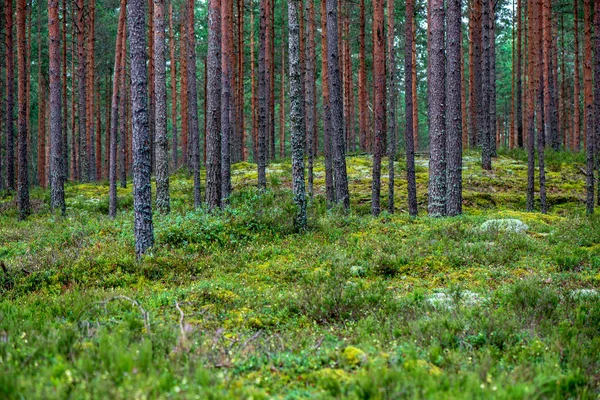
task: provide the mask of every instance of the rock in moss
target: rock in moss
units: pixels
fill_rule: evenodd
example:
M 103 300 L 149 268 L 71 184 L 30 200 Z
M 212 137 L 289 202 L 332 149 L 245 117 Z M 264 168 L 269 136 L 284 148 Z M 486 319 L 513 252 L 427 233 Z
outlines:
M 349 366 L 354 367 L 364 363 L 367 361 L 367 354 L 360 349 L 353 346 L 349 346 L 344 349 L 342 353 L 342 357 L 343 363 Z
M 525 233 L 529 228 L 529 226 L 518 219 L 492 219 L 483 223 L 480 228 L 484 232 L 495 231 L 499 231 L 513 233 Z

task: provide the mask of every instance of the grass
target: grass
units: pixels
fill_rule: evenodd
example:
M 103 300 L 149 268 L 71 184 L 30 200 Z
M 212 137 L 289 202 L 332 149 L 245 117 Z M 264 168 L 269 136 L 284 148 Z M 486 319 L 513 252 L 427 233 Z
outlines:
M 315 196 L 309 207 L 309 231 L 294 232 L 289 160 L 269 165 L 269 191 L 260 194 L 254 189 L 255 165 L 244 163 L 233 166 L 234 193 L 229 209 L 213 214 L 193 209 L 192 182 L 181 170 L 171 177 L 173 212 L 169 216 L 155 215 L 156 247 L 138 263 L 134 259 L 131 188 L 119 191 L 121 211 L 115 221 L 106 217 L 108 188 L 106 184 L 70 184 L 67 188 L 68 217 L 62 218 L 48 214 L 48 193 L 37 189 L 33 194 L 36 215 L 17 223 L 15 206 L 6 194 L 0 201 L 0 341 L 0 398 L 120 398 L 127 399 L 160 398 L 361 398 L 596 398 L 600 393 L 600 299 L 596 289 L 600 284 L 600 218 L 586 216 L 583 205 L 584 185 L 580 158 L 559 153 L 548 156 L 548 186 L 551 214 L 524 213 L 526 170 L 522 153 L 500 154 L 491 173 L 480 169 L 475 152 L 465 156 L 463 217 L 431 219 L 426 216 L 427 160 L 416 160 L 420 218 L 406 216 L 406 182 L 397 180 L 397 213 L 370 217 L 370 158 L 356 155 L 348 159 L 353 211 L 327 210 L 323 197 L 324 174 L 322 160 L 316 163 Z M 525 233 L 480 228 L 486 220 L 516 218 L 529 226 Z M 401 161 L 396 176 L 404 176 Z

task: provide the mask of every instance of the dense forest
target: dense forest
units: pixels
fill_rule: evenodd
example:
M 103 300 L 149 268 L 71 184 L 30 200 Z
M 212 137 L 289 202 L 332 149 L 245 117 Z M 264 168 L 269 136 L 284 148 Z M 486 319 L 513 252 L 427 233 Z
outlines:
M 0 0 L 0 285 L 0 364 L 12 363 L 4 380 L 0 373 L 0 397 L 62 398 L 102 388 L 89 366 L 116 367 L 107 398 L 166 397 L 183 389 L 203 397 L 319 396 L 370 398 L 488 397 L 480 390 L 493 390 L 501 398 L 594 398 L 600 393 L 598 343 L 600 320 L 600 230 L 594 208 L 600 201 L 600 1 L 591 0 Z M 13 340 L 38 331 L 36 350 L 29 354 Z M 111 342 L 123 352 L 141 351 L 146 359 L 108 355 Z M 163 309 L 175 303 L 177 323 Z M 54 306 L 34 311 L 34 304 L 46 301 Z M 192 380 L 202 381 L 200 388 L 183 387 Z M 122 377 L 139 370 L 145 378 Z M 160 322 L 150 324 L 149 309 Z M 306 328 L 297 344 L 293 335 Z

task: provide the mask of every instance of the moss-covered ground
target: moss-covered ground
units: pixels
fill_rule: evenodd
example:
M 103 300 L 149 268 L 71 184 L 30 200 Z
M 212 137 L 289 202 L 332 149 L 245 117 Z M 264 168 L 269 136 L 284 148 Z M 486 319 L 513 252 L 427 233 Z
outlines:
M 548 153 L 548 196 L 552 211 L 547 215 L 525 212 L 526 163 L 522 152 L 498 156 L 490 173 L 481 170 L 477 153 L 466 153 L 464 176 L 464 217 L 432 219 L 426 216 L 427 159 L 416 160 L 420 217 L 407 217 L 403 161 L 397 163 L 396 214 L 369 217 L 371 158 L 362 155 L 347 158 L 353 211 L 327 210 L 323 197 L 324 172 L 321 159 L 316 165 L 315 194 L 309 205 L 309 231 L 294 232 L 289 161 L 271 163 L 268 170 L 269 191 L 257 193 L 255 165 L 244 163 L 233 166 L 234 193 L 229 209 L 213 214 L 192 208 L 192 181 L 181 171 L 171 177 L 173 212 L 167 216 L 155 215 L 156 246 L 139 263 L 134 258 L 131 189 L 119 189 L 120 214 L 114 221 L 106 217 L 108 184 L 69 184 L 67 191 L 68 216 L 64 218 L 49 214 L 47 191 L 33 191 L 35 215 L 18 223 L 15 205 L 6 193 L 0 204 L 0 399 L 286 398 L 427 399 L 470 398 L 599 398 L 600 381 L 600 218 L 585 216 L 582 156 L 559 153 Z M 480 228 L 487 220 L 517 218 L 529 227 L 523 232 Z M 387 171 L 384 167 L 384 185 L 387 189 Z

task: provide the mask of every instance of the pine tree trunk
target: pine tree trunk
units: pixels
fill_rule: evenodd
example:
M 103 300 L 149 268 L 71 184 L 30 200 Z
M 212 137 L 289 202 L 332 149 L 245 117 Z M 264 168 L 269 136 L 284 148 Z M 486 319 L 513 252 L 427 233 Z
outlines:
M 301 4 L 301 0 L 288 0 L 289 63 L 290 91 L 290 112 L 291 128 L 292 150 L 292 168 L 294 201 L 296 205 L 297 209 L 295 220 L 295 226 L 299 229 L 305 229 L 307 224 L 306 205 L 306 194 L 304 178 L 304 141 L 306 124 L 305 119 L 305 103 L 302 78 L 302 71 L 303 67 L 300 58 L 300 40 L 301 36 L 299 24 L 299 18 Z
M 489 2 L 495 0 L 482 0 L 483 4 L 482 19 L 482 63 L 481 96 L 481 107 L 478 116 L 479 121 L 478 124 L 480 130 L 482 150 L 482 168 L 485 170 L 491 170 L 491 143 L 492 139 L 491 134 L 490 105 L 490 61 L 491 57 L 490 48 L 490 9 Z
M 516 45 L 515 22 L 515 4 L 514 0 L 513 0 L 512 5 L 512 28 L 511 26 L 512 34 L 512 46 L 511 51 L 512 55 L 511 78 L 511 93 L 510 114 L 508 146 L 511 150 L 515 148 L 516 138 L 515 115 L 516 115 L 515 111 L 516 103 L 515 99 L 516 93 Z
M 91 1 L 89 8 L 89 35 L 87 45 L 87 74 L 86 109 L 86 130 L 88 166 L 89 168 L 89 181 L 96 181 L 96 156 L 94 122 L 94 108 L 95 80 L 95 61 L 94 57 L 95 47 L 95 1 Z
M 523 56 L 523 30 L 522 26 L 523 13 L 521 4 L 522 0 L 517 0 L 517 53 L 516 60 L 517 58 L 516 85 L 516 101 L 517 103 L 515 112 L 516 130 L 515 146 L 521 148 L 524 146 L 523 135 L 523 78 L 522 80 L 523 72 L 522 64 Z
M 111 105 L 110 136 L 109 167 L 109 215 L 112 219 L 116 216 L 117 204 L 117 150 L 119 115 L 124 109 L 123 107 L 119 112 L 119 105 L 123 100 L 121 82 L 121 66 L 123 62 L 122 58 L 124 54 L 123 44 L 124 28 L 126 12 L 126 0 L 121 0 L 118 27 L 117 31 L 115 56 Z M 123 137 L 119 138 L 122 142 Z
M 308 193 L 311 198 L 313 194 L 314 175 L 313 172 L 314 145 L 316 113 L 315 96 L 316 87 L 314 49 L 315 43 L 314 20 L 314 0 L 306 0 L 304 18 L 306 30 L 305 31 L 304 68 L 304 96 L 300 96 L 305 103 L 305 108 L 301 111 L 304 111 L 306 117 L 305 121 L 307 144 L 308 168 Z M 292 6 L 291 2 L 295 2 L 298 0 L 290 0 L 288 8 Z M 290 65 L 290 78 L 292 71 Z M 290 39 L 292 39 L 292 33 L 290 33 Z M 290 60 L 292 59 L 292 55 L 290 55 Z
M 381 162 L 383 154 L 383 142 L 385 135 L 384 131 L 385 127 L 385 108 L 384 104 L 386 99 L 385 92 L 385 45 L 384 22 L 384 0 L 374 0 L 373 23 L 374 47 L 373 51 L 374 63 L 373 75 L 375 105 L 375 135 L 373 163 L 372 194 L 371 214 L 375 216 L 379 215 L 380 211 L 381 166 Z
M 495 30 L 496 20 L 496 14 L 495 10 L 496 4 L 496 0 L 489 0 L 489 5 L 490 21 L 489 38 L 490 48 L 489 52 L 490 74 L 489 78 L 490 80 L 490 93 L 489 97 L 490 105 L 489 110 L 490 118 L 489 116 L 490 124 L 489 122 L 490 136 L 490 153 L 491 157 L 497 157 L 497 145 L 499 140 L 496 123 L 497 119 L 496 88 L 496 35 Z
M 414 86 L 412 81 L 413 71 L 416 67 L 413 63 L 413 50 L 414 0 L 407 0 L 405 14 L 405 51 L 404 58 L 405 110 L 406 117 L 405 128 L 406 165 L 407 173 L 407 182 L 408 202 L 409 216 L 417 216 L 416 181 L 414 155 L 414 115 L 413 111 L 415 107 L 413 103 L 415 97 L 413 91 Z
M 62 29 L 61 33 L 62 37 L 62 110 L 63 113 L 62 118 L 62 143 L 63 147 L 62 151 L 63 161 L 62 159 L 63 173 L 63 184 L 69 178 L 69 168 L 68 129 L 68 114 L 67 91 L 67 37 L 66 33 L 67 29 L 67 11 L 66 0 L 62 0 Z
M 447 196 L 446 211 L 448 216 L 454 216 L 462 214 L 462 115 L 459 97 L 462 93 L 461 78 L 462 73 L 460 39 L 461 33 L 461 0 L 449 0 L 447 18 L 447 56 L 448 86 L 446 104 L 447 109 L 446 130 L 447 140 L 446 144 L 447 152 Z
M 536 114 L 542 119 L 544 115 L 544 97 L 545 85 L 543 71 L 544 73 L 544 53 L 543 48 L 544 44 L 543 29 L 544 0 L 537 0 L 537 8 L 536 25 L 537 35 L 536 39 L 537 45 L 536 54 L 538 66 L 537 64 L 536 86 L 538 87 L 538 102 Z M 539 128 L 537 133 L 539 182 L 540 188 L 540 204 L 542 213 L 547 213 L 546 189 L 545 184 L 545 162 L 544 158 L 545 144 L 545 131 L 543 123 L 541 119 L 538 124 Z
M 72 40 L 71 53 L 71 80 L 72 84 L 71 93 L 71 123 L 70 121 L 71 129 L 71 177 L 72 181 L 79 181 L 79 167 L 78 144 L 76 124 L 76 105 L 75 96 L 76 98 L 75 83 L 75 44 Z
M 345 155 L 345 150 L 343 126 L 342 84 L 340 66 L 338 43 L 338 25 L 337 0 L 326 0 L 327 11 L 328 59 L 328 78 L 330 98 L 331 126 L 332 152 L 334 176 L 335 195 L 337 203 L 342 205 L 347 211 L 350 207 L 350 203 Z
M 573 150 L 577 152 L 580 151 L 581 146 L 580 142 L 581 138 L 580 118 L 580 77 L 579 54 L 579 31 L 578 26 L 579 22 L 578 11 L 578 0 L 574 0 L 574 67 L 574 91 L 573 100 L 574 108 L 573 117 L 574 121 L 573 126 L 573 141 L 572 146 Z
M 177 111 L 177 61 L 175 55 L 175 44 L 173 24 L 173 3 L 169 1 L 169 44 L 170 66 L 171 94 L 172 138 L 172 163 L 173 169 L 179 168 L 178 149 L 179 145 L 178 140 Z
M 230 148 L 233 135 L 233 122 L 232 118 L 233 114 L 233 76 L 232 61 L 233 57 L 232 38 L 232 6 L 233 4 L 231 0 L 223 0 L 221 6 L 221 63 L 222 67 L 221 76 L 221 144 L 220 148 L 221 160 L 221 190 L 220 207 L 224 207 L 231 191 L 231 174 L 230 169 L 231 159 Z
M 187 46 L 186 44 L 187 38 L 185 21 L 182 21 L 180 29 L 180 66 L 181 86 L 180 90 L 181 96 L 181 124 L 182 132 L 181 130 L 182 142 L 182 161 L 184 166 L 188 169 L 190 168 L 190 162 L 188 141 L 188 95 L 187 72 Z
M 528 178 L 526 204 L 527 211 L 534 211 L 534 205 L 535 166 L 535 110 L 536 92 L 537 88 L 535 84 L 536 74 L 540 71 L 536 71 L 535 52 L 537 45 L 536 38 L 537 22 L 535 18 L 536 12 L 536 5 L 532 2 L 527 8 L 527 19 L 528 23 L 527 30 L 527 62 L 524 64 L 527 65 L 527 82 L 530 82 L 526 87 L 526 97 L 527 99 L 525 113 L 527 120 L 527 132 L 528 170 L 527 174 Z
M 9 190 L 16 190 L 15 171 L 15 143 L 14 120 L 14 68 L 13 15 L 13 0 L 5 0 L 5 11 L 6 51 L 6 114 L 5 119 L 6 135 L 6 158 L 7 186 Z
M 136 255 L 139 257 L 152 247 L 154 242 L 150 176 L 151 176 L 149 127 L 147 102 L 148 86 L 146 62 L 147 58 L 146 51 L 145 16 L 145 0 L 129 0 L 127 7 L 127 16 L 130 51 L 131 73 L 132 132 L 133 179 L 134 227 Z
M 65 195 L 64 190 L 63 167 L 62 123 L 61 66 L 61 50 L 59 20 L 59 5 L 58 0 L 48 0 L 48 7 L 49 50 L 50 64 L 49 70 L 50 90 L 50 175 L 51 197 L 51 209 L 58 211 L 64 215 L 66 210 L 65 205 Z
M 328 64 L 328 53 L 327 20 L 326 1 L 321 1 L 321 62 L 321 81 L 322 95 L 323 117 L 324 162 L 325 166 L 325 173 L 326 195 L 328 206 L 332 205 L 335 201 L 335 195 L 333 177 L 332 147 L 331 130 L 331 115 L 329 91 Z M 364 136 L 360 138 L 362 140 L 367 137 Z
M 252 135 L 253 161 L 258 163 L 258 135 L 257 102 L 256 84 L 255 75 L 255 45 L 254 34 L 255 30 L 254 23 L 254 8 L 251 0 L 251 4 L 250 27 L 251 25 L 250 36 L 250 51 L 251 57 L 250 61 L 251 67 L 251 107 L 252 125 L 251 129 Z
M 153 16 L 154 14 L 154 0 L 148 0 L 148 59 L 149 103 L 149 124 L 150 146 L 151 174 L 155 172 L 156 162 L 155 158 L 156 152 L 155 145 L 156 131 L 155 133 L 156 125 L 155 118 L 156 96 L 154 85 L 155 79 L 155 67 L 154 54 L 155 50 L 154 35 L 155 28 Z
M 38 111 L 37 142 L 37 182 L 42 188 L 46 187 L 45 171 L 46 158 L 45 160 L 46 148 L 46 137 L 45 126 L 46 118 L 45 120 L 46 106 L 45 102 L 46 96 L 46 86 L 45 79 L 41 71 L 41 56 L 38 59 Z M 41 55 L 41 51 L 38 53 Z
M 473 71 L 471 79 L 472 83 L 470 86 L 470 104 L 471 124 L 470 128 L 471 134 L 471 147 L 474 148 L 477 144 L 482 142 L 483 123 L 482 116 L 483 109 L 482 88 L 483 75 L 482 68 L 483 57 L 482 44 L 482 35 L 483 31 L 482 20 L 482 2 L 488 0 L 472 0 L 472 6 L 470 18 L 470 39 L 472 43 L 472 53 L 470 59 L 470 71 Z
M 120 174 L 120 184 L 121 188 L 126 188 L 127 184 L 127 177 L 129 169 L 129 162 L 128 155 L 130 147 L 128 142 L 129 138 L 128 131 L 129 123 L 129 97 L 127 94 L 127 63 L 126 59 L 127 51 L 126 47 L 127 27 L 124 21 L 121 48 L 122 53 L 119 78 L 120 92 L 119 126 L 119 133 L 118 140 L 120 147 L 120 158 L 119 162 Z
M 207 142 L 206 181 L 206 199 L 209 209 L 214 209 L 219 207 L 221 199 L 221 169 L 220 164 L 221 158 L 220 154 L 221 148 L 220 138 L 221 132 L 221 33 L 221 2 L 218 0 L 209 0 L 209 28 L 208 47 L 207 70 L 207 113 L 208 117 L 206 138 Z
M 360 26 L 359 41 L 360 45 L 359 52 L 358 97 L 359 95 L 359 132 L 360 148 L 362 152 L 366 151 L 367 132 L 366 97 L 366 73 L 365 50 L 365 0 L 360 0 Z
M 412 100 L 413 142 L 413 147 L 415 151 L 418 150 L 419 142 L 419 132 L 418 93 L 417 89 L 418 77 L 418 73 L 416 53 L 416 28 L 414 6 L 416 0 L 412 0 L 413 4 L 411 19 L 411 29 L 412 47 L 411 51 L 412 65 L 412 74 L 411 78 L 412 84 Z M 416 199 L 415 201 L 415 211 L 416 209 Z M 413 161 L 414 159 L 414 153 L 413 155 Z
M 195 19 L 194 10 L 195 0 L 188 0 L 187 7 L 187 26 L 186 31 L 187 41 L 186 45 L 187 55 L 187 77 L 188 93 L 187 97 L 188 101 L 188 130 L 189 144 L 191 147 L 191 166 L 194 184 L 194 201 L 195 207 L 199 207 L 201 203 L 200 163 L 200 145 L 199 138 L 198 105 L 196 79 L 196 48 L 194 24 Z
M 446 214 L 446 142 L 445 119 L 445 70 L 444 19 L 444 0 L 430 0 L 431 23 L 430 28 L 430 37 L 431 49 L 429 62 L 430 66 L 429 97 L 430 117 L 430 150 L 429 173 L 429 201 L 428 210 L 430 216 L 438 217 Z
M 593 4 L 595 8 L 594 13 L 594 87 L 594 111 L 593 109 L 594 117 L 594 132 L 597 144 L 600 139 L 600 5 L 597 1 Z M 598 189 L 599 193 L 597 199 L 600 203 L 600 185 L 598 185 Z M 598 148 L 594 150 L 598 151 Z
M 17 36 L 18 88 L 18 147 L 18 176 L 17 199 L 20 219 L 25 219 L 31 212 L 29 193 L 28 164 L 27 142 L 26 99 L 26 89 L 28 77 L 25 62 L 28 45 L 25 32 L 26 24 L 26 15 L 27 9 L 26 0 L 17 0 L 16 18 L 17 28 Z
M 79 155 L 80 177 L 82 181 L 86 181 L 90 179 L 89 154 L 87 148 L 86 117 L 86 101 L 87 97 L 86 82 L 86 64 L 85 39 L 84 0 L 77 0 L 76 4 L 77 14 L 76 30 L 77 36 L 77 56 L 78 66 L 77 70 L 78 86 L 78 119 L 79 151 Z
M 279 142 L 279 157 L 283 159 L 286 155 L 285 148 L 285 100 L 286 102 L 285 95 L 285 52 L 282 48 L 281 55 L 281 71 L 280 94 L 280 122 L 279 129 L 280 127 Z M 282 38 L 284 34 L 283 23 L 282 26 Z
M 593 120 L 594 122 L 594 108 L 592 78 L 592 42 L 591 19 L 591 5 L 590 0 L 583 0 L 584 14 L 584 109 L 585 115 L 584 122 L 586 141 L 587 178 L 586 183 L 587 194 L 586 199 L 587 210 L 588 214 L 593 214 L 594 210 L 594 191 L 595 179 L 594 175 L 595 165 L 595 142 Z
M 155 162 L 156 184 L 156 207 L 159 212 L 166 213 L 170 212 L 169 177 L 169 164 L 168 149 L 167 126 L 167 94 L 166 71 L 165 25 L 165 7 L 164 0 L 150 0 L 154 2 L 153 12 L 154 30 L 154 65 L 155 73 L 153 82 L 155 95 Z
M 397 83 L 396 82 L 396 50 L 394 41 L 396 36 L 394 2 L 393 0 L 387 0 L 388 13 L 387 18 L 387 62 L 388 72 L 387 76 L 388 102 L 388 122 L 387 126 L 388 130 L 388 156 L 389 160 L 388 169 L 389 173 L 388 184 L 388 212 L 393 214 L 395 209 L 394 202 L 394 195 L 395 173 L 394 164 L 396 156 L 397 142 L 396 100 Z
M 266 170 L 267 154 L 268 150 L 266 141 L 269 130 L 269 91 L 268 87 L 269 81 L 268 71 L 269 67 L 268 62 L 268 53 L 269 51 L 267 42 L 269 18 L 269 6 L 267 0 L 260 0 L 259 49 L 258 74 L 258 142 L 257 148 L 258 156 L 258 187 L 262 189 L 266 188 Z

